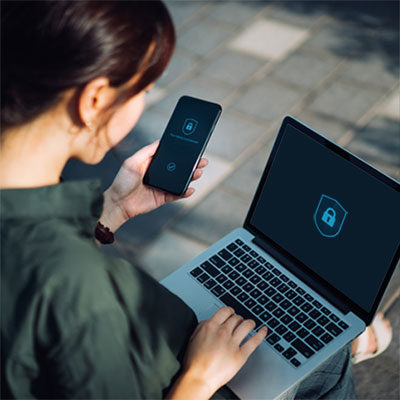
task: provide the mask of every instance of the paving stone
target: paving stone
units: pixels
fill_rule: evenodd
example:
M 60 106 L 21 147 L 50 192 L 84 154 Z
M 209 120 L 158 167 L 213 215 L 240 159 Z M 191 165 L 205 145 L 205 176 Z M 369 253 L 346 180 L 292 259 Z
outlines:
M 175 217 L 183 208 L 185 200 L 180 200 L 177 202 L 169 203 L 146 214 L 137 216 L 122 226 L 118 231 L 116 235 L 117 240 L 122 247 L 132 247 L 136 250 L 140 250 L 141 247 L 147 244 L 155 238 L 165 225 Z
M 263 19 L 255 22 L 250 25 L 228 45 L 233 49 L 238 50 L 248 54 L 261 57 L 270 60 L 274 60 L 282 58 L 296 48 L 308 38 L 309 34 L 307 30 L 302 29 L 276 21 L 267 19 Z
M 193 53 L 203 57 L 207 55 L 231 36 L 231 32 L 222 28 L 218 25 L 203 21 L 188 27 L 180 32 L 178 36 L 177 45 Z
M 382 117 L 377 116 L 365 127 L 360 132 L 356 134 L 355 139 L 349 144 L 348 149 L 360 157 L 372 162 L 376 162 L 386 164 L 396 168 L 400 168 L 400 127 L 398 121 Z
M 179 30 L 182 26 L 189 22 L 194 16 L 199 13 L 199 11 L 207 7 L 207 3 L 203 1 L 186 1 L 168 0 L 165 2 L 169 10 L 174 23 L 175 28 Z
M 167 68 L 162 75 L 157 81 L 157 85 L 165 88 L 170 84 L 183 75 L 190 72 L 197 64 L 197 60 L 192 56 L 183 51 L 178 48 L 174 52 L 169 64 L 168 64 Z
M 257 186 L 260 180 L 272 147 L 273 139 L 268 144 L 254 154 L 242 165 L 223 182 L 223 188 L 226 188 L 229 192 L 240 195 L 250 203 L 250 202 L 254 196 Z
M 219 1 L 216 6 L 212 10 L 210 17 L 222 23 L 237 26 L 241 26 L 247 24 L 259 13 L 260 13 L 265 6 L 262 2 L 249 2 L 227 1 Z
M 191 207 L 196 204 L 200 201 L 220 183 L 232 170 L 232 164 L 211 153 L 207 149 L 204 156 L 208 159 L 209 163 L 206 168 L 203 169 L 203 173 L 200 179 L 193 182 L 190 186 L 191 187 L 195 188 L 195 193 L 191 196 L 180 203 L 186 207 Z
M 399 69 L 394 70 L 390 70 L 387 66 L 384 59 L 377 53 L 361 59 L 351 60 L 346 63 L 340 75 L 368 86 L 379 87 L 386 89 L 390 89 L 399 80 Z
M 336 142 L 353 126 L 342 121 L 331 118 L 326 115 L 323 115 L 306 110 L 303 110 L 295 116 L 301 121 L 312 129 L 332 140 Z
M 137 260 L 140 266 L 156 279 L 160 280 L 168 275 L 205 250 L 206 247 L 194 241 L 170 231 L 165 231 L 160 235 L 154 241 L 140 256 Z
M 249 207 L 248 203 L 235 196 L 230 195 L 220 190 L 215 190 L 210 194 L 200 203 L 184 216 L 178 219 L 176 223 L 171 225 L 171 229 L 191 238 L 199 240 L 210 245 L 221 238 L 232 230 L 243 225 L 244 219 Z
M 377 112 L 378 112 L 379 115 L 398 120 L 400 119 L 400 94 L 398 90 L 395 93 L 387 99 Z
M 300 99 L 302 95 L 300 90 L 289 88 L 273 81 L 267 79 L 258 82 L 254 82 L 251 87 L 240 96 L 237 101 L 233 104 L 233 108 L 242 112 L 253 115 L 266 121 L 271 122 L 281 117 L 289 111 Z
M 171 114 L 177 102 L 181 96 L 186 95 L 197 97 L 216 102 L 221 104 L 226 97 L 231 93 L 232 89 L 222 85 L 216 85 L 215 83 L 211 83 L 205 79 L 194 78 L 187 81 L 173 90 L 169 92 L 168 96 L 155 105 L 155 110 L 165 112 L 169 115 Z
M 218 155 L 228 160 L 233 161 L 266 132 L 266 126 L 264 126 L 240 117 L 228 109 L 227 111 L 223 112 L 208 145 L 208 150 L 213 153 Z
M 237 52 L 233 51 L 227 51 L 216 56 L 202 68 L 201 74 L 214 79 L 219 80 L 234 87 L 238 87 L 247 80 L 258 70 L 265 64 L 265 60 L 264 60 Z
M 333 71 L 340 61 L 340 59 L 333 57 L 318 57 L 314 55 L 305 53 L 298 51 L 290 55 L 277 65 L 272 72 L 272 76 L 283 80 L 300 87 L 311 90 L 317 87 L 328 74 Z
M 355 123 L 362 116 L 382 97 L 383 93 L 378 90 L 369 89 L 362 86 L 353 85 L 351 83 L 338 80 L 326 87 L 316 97 L 307 107 L 308 109 L 325 115 L 334 117 L 351 123 Z

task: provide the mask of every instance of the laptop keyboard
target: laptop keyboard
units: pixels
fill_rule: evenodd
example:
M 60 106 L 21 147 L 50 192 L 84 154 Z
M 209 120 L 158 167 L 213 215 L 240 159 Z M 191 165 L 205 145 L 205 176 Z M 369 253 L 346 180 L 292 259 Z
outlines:
M 269 329 L 265 341 L 294 366 L 298 367 L 342 333 L 349 326 L 330 310 L 324 306 L 298 285 L 240 239 L 237 239 L 204 262 L 190 271 L 190 275 L 226 305 L 231 306 L 236 313 L 247 319 L 255 320 L 257 330 L 265 324 Z

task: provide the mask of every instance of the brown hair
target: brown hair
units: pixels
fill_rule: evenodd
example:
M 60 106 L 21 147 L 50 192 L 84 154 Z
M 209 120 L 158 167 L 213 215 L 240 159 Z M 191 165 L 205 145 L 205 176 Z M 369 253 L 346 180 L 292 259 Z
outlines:
M 117 102 L 123 102 L 138 93 L 160 76 L 168 63 L 175 46 L 175 32 L 171 18 L 165 6 L 160 0 L 150 1 L 140 1 L 118 0 L 105 1 L 83 0 L 79 1 L 65 0 L 49 0 L 47 1 L 2 1 L 1 35 L 1 120 L 3 128 L 13 127 L 29 122 L 58 103 L 63 92 L 71 88 L 81 88 L 96 77 L 103 76 L 109 78 L 111 86 L 124 88 Z M 124 85 L 136 74 L 140 74 L 139 79 L 127 91 Z

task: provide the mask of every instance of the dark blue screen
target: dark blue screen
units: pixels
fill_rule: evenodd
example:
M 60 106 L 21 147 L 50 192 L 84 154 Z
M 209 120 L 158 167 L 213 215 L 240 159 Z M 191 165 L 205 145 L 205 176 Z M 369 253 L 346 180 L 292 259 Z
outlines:
M 250 221 L 251 224 L 365 310 L 370 311 L 400 241 L 400 194 L 390 187 L 289 124 L 286 128 Z

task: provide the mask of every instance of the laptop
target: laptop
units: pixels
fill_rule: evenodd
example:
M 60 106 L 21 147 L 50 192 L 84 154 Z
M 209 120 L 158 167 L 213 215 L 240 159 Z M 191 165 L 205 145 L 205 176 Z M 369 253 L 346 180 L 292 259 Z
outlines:
M 164 279 L 161 283 L 187 303 L 195 312 L 199 320 L 208 319 L 220 306 L 229 305 L 239 314 L 256 322 L 255 331 L 265 324 L 268 328 L 268 335 L 239 372 L 227 385 L 241 399 L 273 399 L 285 394 L 326 360 L 359 335 L 372 320 L 392 276 L 400 255 L 400 184 L 292 117 L 286 116 L 283 121 L 243 226 L 232 231 L 201 254 Z

